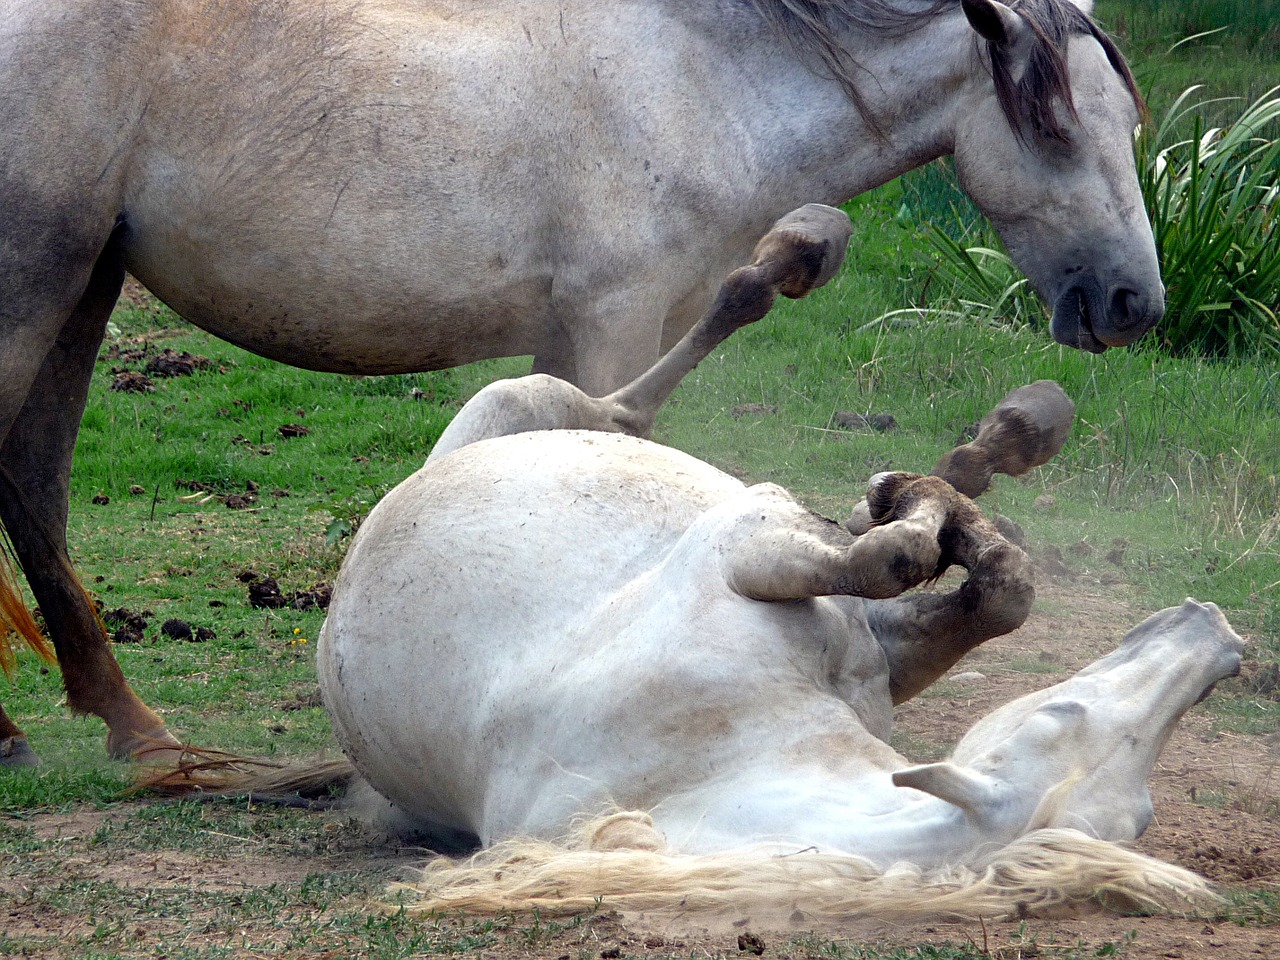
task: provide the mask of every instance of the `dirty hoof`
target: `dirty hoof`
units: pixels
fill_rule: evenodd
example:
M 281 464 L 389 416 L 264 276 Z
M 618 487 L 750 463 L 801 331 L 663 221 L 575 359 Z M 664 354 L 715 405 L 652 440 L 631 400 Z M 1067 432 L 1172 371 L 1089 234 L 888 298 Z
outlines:
M 175 759 L 182 752 L 183 747 L 164 725 L 145 732 L 119 736 L 113 731 L 108 734 L 107 743 L 108 754 L 114 759 L 131 759 L 148 764 L 167 763 Z
M 26 738 L 21 736 L 16 736 L 0 740 L 0 768 L 28 768 L 38 766 L 40 762 L 38 755 L 31 749 Z

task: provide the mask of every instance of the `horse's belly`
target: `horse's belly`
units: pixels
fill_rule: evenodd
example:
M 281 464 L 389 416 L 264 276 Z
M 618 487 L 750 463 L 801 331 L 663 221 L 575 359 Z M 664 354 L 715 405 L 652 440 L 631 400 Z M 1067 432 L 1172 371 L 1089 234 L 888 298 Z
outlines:
M 586 628 L 633 581 L 654 567 L 705 507 L 742 490 L 741 483 L 687 456 L 625 436 L 558 431 L 479 442 L 431 463 L 387 496 L 363 525 L 345 561 L 319 647 L 318 662 L 322 690 L 342 747 L 373 786 L 412 814 L 479 832 L 494 776 L 523 745 L 536 745 L 538 737 L 512 720 L 546 688 L 608 643 Z M 544 715 L 532 719 L 542 725 L 555 719 Z M 637 457 L 647 451 L 658 463 Z
M 322 691 L 343 749 L 374 788 L 418 819 L 472 832 L 486 842 L 517 834 L 559 835 L 576 816 L 616 804 L 643 810 L 732 776 L 742 766 L 790 756 L 797 741 L 879 744 L 874 755 L 891 751 L 864 726 L 863 714 L 887 721 L 889 702 L 884 657 L 861 618 L 830 598 L 780 604 L 755 602 L 730 590 L 720 569 L 718 529 L 757 512 L 771 492 L 749 489 L 714 468 L 665 447 L 623 436 L 557 430 L 482 441 L 432 462 L 383 501 L 362 527 L 342 569 L 317 656 Z M 856 705 L 835 692 L 850 689 L 849 674 L 867 679 Z M 800 823 L 802 801 L 778 821 Z M 758 802 L 749 790 L 739 798 L 750 807 Z
M 170 39 L 130 150 L 122 155 L 126 260 L 130 271 L 185 318 L 255 352 L 296 365 L 348 373 L 388 373 L 449 366 L 487 357 L 608 350 L 610 332 L 651 328 L 644 348 L 656 351 L 665 319 L 668 345 L 708 305 L 721 276 L 741 261 L 776 210 L 743 209 L 739 196 L 755 184 L 740 183 L 705 143 L 716 138 L 680 76 L 664 69 L 684 52 L 685 38 L 662 5 L 623 5 L 614 11 L 587 2 L 509 11 L 504 5 L 358 4 L 331 24 L 308 4 L 285 2 L 249 20 L 193 3 L 190 17 L 228 17 Z M 669 44 L 637 49 L 634 39 L 661 29 Z M 214 57 L 203 35 L 227 37 Z M 584 38 L 565 45 L 566 20 Z M 601 372 L 610 389 L 626 379 Z M 650 75 L 662 77 L 657 90 L 643 87 Z
M 487 358 L 541 353 L 551 330 L 551 276 L 527 254 L 522 264 L 494 253 L 481 261 L 456 255 L 449 263 L 436 263 L 425 243 L 393 239 L 390 226 L 379 244 L 358 249 L 339 232 L 337 236 L 312 235 L 301 229 L 273 238 L 256 231 L 220 230 L 217 239 L 192 239 L 155 227 L 139 231 L 126 245 L 126 264 L 131 273 L 182 317 L 213 334 L 257 354 L 295 366 L 340 373 L 381 374 L 440 369 Z M 418 252 L 421 263 L 405 256 L 405 246 Z

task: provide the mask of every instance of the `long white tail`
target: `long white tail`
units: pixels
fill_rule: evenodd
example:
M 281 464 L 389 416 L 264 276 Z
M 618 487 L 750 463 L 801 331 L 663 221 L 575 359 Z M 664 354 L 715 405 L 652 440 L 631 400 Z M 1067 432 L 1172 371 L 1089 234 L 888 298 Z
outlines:
M 858 857 L 805 850 L 790 855 L 750 848 L 709 855 L 680 855 L 652 848 L 656 832 L 645 813 L 621 813 L 587 823 L 567 842 L 507 841 L 464 860 L 435 859 L 424 868 L 416 883 L 398 885 L 396 890 L 413 898 L 405 908 L 413 913 L 453 910 L 482 914 L 510 911 L 563 915 L 598 907 L 667 914 L 779 911 L 829 919 L 870 916 L 886 920 L 1047 915 L 1090 905 L 1124 911 L 1189 913 L 1217 902 L 1206 880 L 1186 870 L 1069 829 L 1039 829 L 1002 848 L 974 867 L 924 872 L 907 864 L 882 871 Z M 642 848 L 620 848 L 615 841 L 620 827 Z

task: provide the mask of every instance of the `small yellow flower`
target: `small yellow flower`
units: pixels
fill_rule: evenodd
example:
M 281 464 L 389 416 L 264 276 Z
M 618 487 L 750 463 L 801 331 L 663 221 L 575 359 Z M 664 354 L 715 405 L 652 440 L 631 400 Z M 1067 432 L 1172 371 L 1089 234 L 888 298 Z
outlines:
M 301 628 L 295 627 L 293 631 L 294 636 L 297 636 L 301 634 Z

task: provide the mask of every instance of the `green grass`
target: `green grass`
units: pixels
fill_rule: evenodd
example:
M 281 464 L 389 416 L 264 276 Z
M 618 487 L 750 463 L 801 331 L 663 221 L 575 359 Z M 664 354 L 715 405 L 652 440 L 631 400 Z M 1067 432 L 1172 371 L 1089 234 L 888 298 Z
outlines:
M 1280 1 L 1270 0 L 1098 0 L 1094 14 L 1117 39 L 1133 65 L 1136 78 L 1158 113 L 1192 84 L 1205 84 L 1208 97 L 1233 96 L 1251 102 L 1280 81 Z M 1206 117 L 1212 124 L 1227 115 L 1210 108 Z
M 1280 170 L 1280 80 L 1275 87 L 1246 106 L 1223 127 L 1208 129 L 1197 106 L 1198 90 L 1190 87 L 1138 141 L 1139 180 L 1155 232 L 1157 249 L 1167 289 L 1166 314 L 1157 333 L 1172 352 L 1225 356 L 1258 353 L 1280 357 Z

